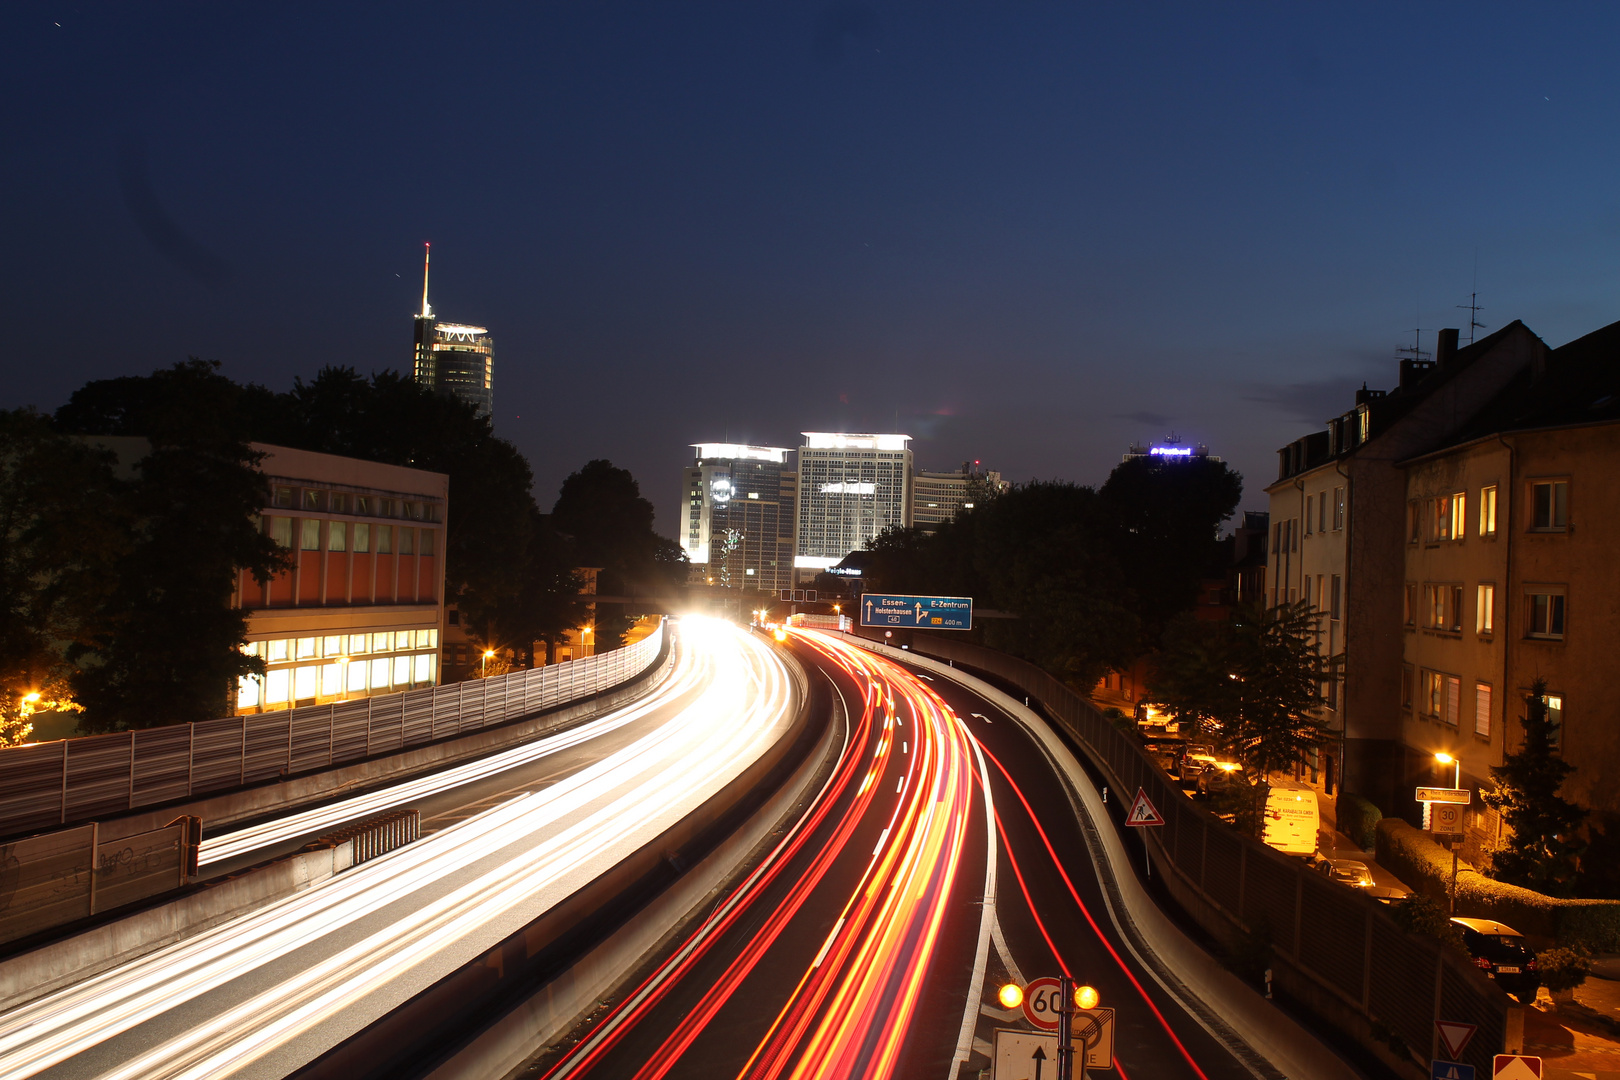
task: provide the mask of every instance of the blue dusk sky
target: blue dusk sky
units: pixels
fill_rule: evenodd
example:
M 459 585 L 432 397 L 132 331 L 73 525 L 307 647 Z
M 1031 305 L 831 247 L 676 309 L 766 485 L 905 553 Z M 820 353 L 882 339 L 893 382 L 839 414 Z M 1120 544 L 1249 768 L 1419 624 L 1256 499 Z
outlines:
M 1350 405 L 1354 387 L 1393 383 L 1396 348 L 1466 322 L 1475 283 L 1489 330 L 1519 317 L 1554 347 L 1620 317 L 1620 84 L 1613 61 L 1620 7 L 1596 5 L 522 3 L 503 5 L 18 4 L 0 17 L 4 88 L 0 279 L 7 373 L 0 404 L 54 409 L 84 380 L 147 372 L 191 355 L 220 360 L 229 376 L 282 389 L 326 364 L 408 369 L 424 240 L 434 243 L 433 305 L 444 318 L 487 325 L 496 338 L 496 430 L 528 454 L 546 508 L 565 474 L 598 456 L 632 469 L 671 533 L 688 443 L 721 440 L 795 446 L 800 430 L 904 431 L 927 469 L 975 458 L 1009 477 L 1101 481 L 1129 443 L 1175 433 L 1207 444 L 1246 475 L 1245 507 L 1262 508 L 1276 448 Z

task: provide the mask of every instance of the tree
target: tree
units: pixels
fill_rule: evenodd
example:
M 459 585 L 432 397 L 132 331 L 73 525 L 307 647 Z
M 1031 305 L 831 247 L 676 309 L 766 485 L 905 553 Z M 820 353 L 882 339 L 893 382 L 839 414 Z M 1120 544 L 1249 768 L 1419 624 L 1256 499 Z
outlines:
M 45 418 L 30 410 L 0 412 L 0 747 L 26 741 L 32 729 L 31 716 L 38 711 L 82 709 L 73 699 L 70 681 L 74 668 L 66 656 L 70 646 L 88 641 L 96 620 L 113 589 L 118 559 L 125 545 L 127 525 L 121 485 L 114 475 L 112 453 L 55 432 Z
M 664 592 L 686 584 L 687 562 L 679 546 L 653 531 L 654 508 L 641 494 L 632 474 L 604 459 L 595 459 L 564 479 L 551 515 L 551 522 L 570 542 L 575 566 L 599 568 L 598 592 L 605 595 Z M 621 645 L 630 623 L 624 604 L 597 604 L 596 641 L 599 649 Z
M 1271 608 L 1252 603 L 1236 607 L 1226 623 L 1214 623 L 1185 613 L 1172 621 L 1148 685 L 1149 700 L 1195 725 L 1243 767 L 1248 780 L 1261 784 L 1269 774 L 1291 769 L 1308 750 L 1328 743 L 1328 724 L 1317 713 L 1320 706 L 1319 687 L 1330 662 L 1317 652 L 1317 616 L 1304 601 Z
M 142 436 L 145 448 L 128 447 L 134 478 L 123 485 L 117 502 L 129 529 L 113 569 L 112 587 L 89 627 L 66 651 L 74 698 L 87 709 L 80 729 L 106 731 L 211 719 L 230 712 L 231 697 L 239 677 L 263 672 L 263 661 L 239 651 L 246 634 L 247 614 L 229 603 L 243 569 L 261 583 L 286 566 L 286 555 L 257 525 L 269 491 L 240 419 L 242 398 L 250 393 L 217 373 L 217 364 L 192 360 L 143 379 L 123 379 L 87 384 L 57 413 L 57 425 L 83 435 Z
M 1219 527 L 1234 513 L 1242 494 L 1242 477 L 1222 463 L 1208 458 L 1173 460 L 1136 456 L 1116 466 L 1099 492 L 1103 510 L 1113 524 L 1116 555 L 1133 596 L 1132 607 L 1140 622 L 1143 646 L 1150 648 L 1160 640 L 1172 617 L 1194 605 L 1199 585 L 1217 551 Z
M 1493 856 L 1492 875 L 1499 880 L 1552 895 L 1567 895 L 1573 888 L 1582 847 L 1577 835 L 1588 811 L 1558 795 L 1559 788 L 1575 767 L 1562 759 L 1553 743 L 1553 725 L 1548 715 L 1545 680 L 1537 677 L 1525 698 L 1524 737 L 1518 752 L 1504 756 L 1503 766 L 1491 768 L 1497 790 L 1480 792 L 1487 805 L 1499 812 L 1511 832 L 1503 848 Z

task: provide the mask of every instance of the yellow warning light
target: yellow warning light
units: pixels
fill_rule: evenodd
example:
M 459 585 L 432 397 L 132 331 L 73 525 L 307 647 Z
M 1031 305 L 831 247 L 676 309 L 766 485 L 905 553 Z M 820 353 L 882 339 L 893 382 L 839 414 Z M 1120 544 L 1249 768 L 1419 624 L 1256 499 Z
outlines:
M 1015 983 L 1009 983 L 1000 987 L 998 991 L 998 1000 L 1003 1008 L 1011 1010 L 1020 1008 L 1024 1000 L 1024 993 L 1022 988 Z
M 1100 1000 L 1100 996 L 1097 990 L 1090 986 L 1080 986 L 1075 989 L 1074 998 L 1075 1005 L 1082 1010 L 1088 1010 L 1096 1008 Z

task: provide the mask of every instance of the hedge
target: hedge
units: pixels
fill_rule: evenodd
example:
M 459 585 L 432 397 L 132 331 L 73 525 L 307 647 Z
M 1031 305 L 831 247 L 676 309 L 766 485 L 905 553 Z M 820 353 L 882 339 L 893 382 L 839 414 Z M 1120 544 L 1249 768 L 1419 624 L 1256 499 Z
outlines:
M 1466 861 L 1458 861 L 1457 915 L 1497 920 L 1529 936 L 1550 940 L 1561 946 L 1600 951 L 1620 951 L 1620 901 L 1554 898 L 1531 890 L 1489 879 Z M 1383 818 L 1376 825 L 1376 861 L 1415 890 L 1443 901 L 1449 896 L 1452 862 L 1451 853 L 1423 832 L 1396 818 Z
M 1375 829 L 1382 816 L 1378 807 L 1361 796 L 1346 793 L 1339 796 L 1336 803 L 1337 828 L 1364 850 L 1372 849 L 1375 845 Z

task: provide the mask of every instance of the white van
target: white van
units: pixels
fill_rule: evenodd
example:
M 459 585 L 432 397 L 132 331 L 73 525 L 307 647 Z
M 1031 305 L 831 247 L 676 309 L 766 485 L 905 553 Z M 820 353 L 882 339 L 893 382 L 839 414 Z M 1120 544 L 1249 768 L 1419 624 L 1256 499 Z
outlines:
M 1307 784 L 1297 781 L 1286 780 L 1273 783 L 1270 787 L 1265 809 L 1262 838 L 1265 843 L 1286 854 L 1307 857 L 1316 853 L 1318 844 L 1319 812 L 1316 792 Z

